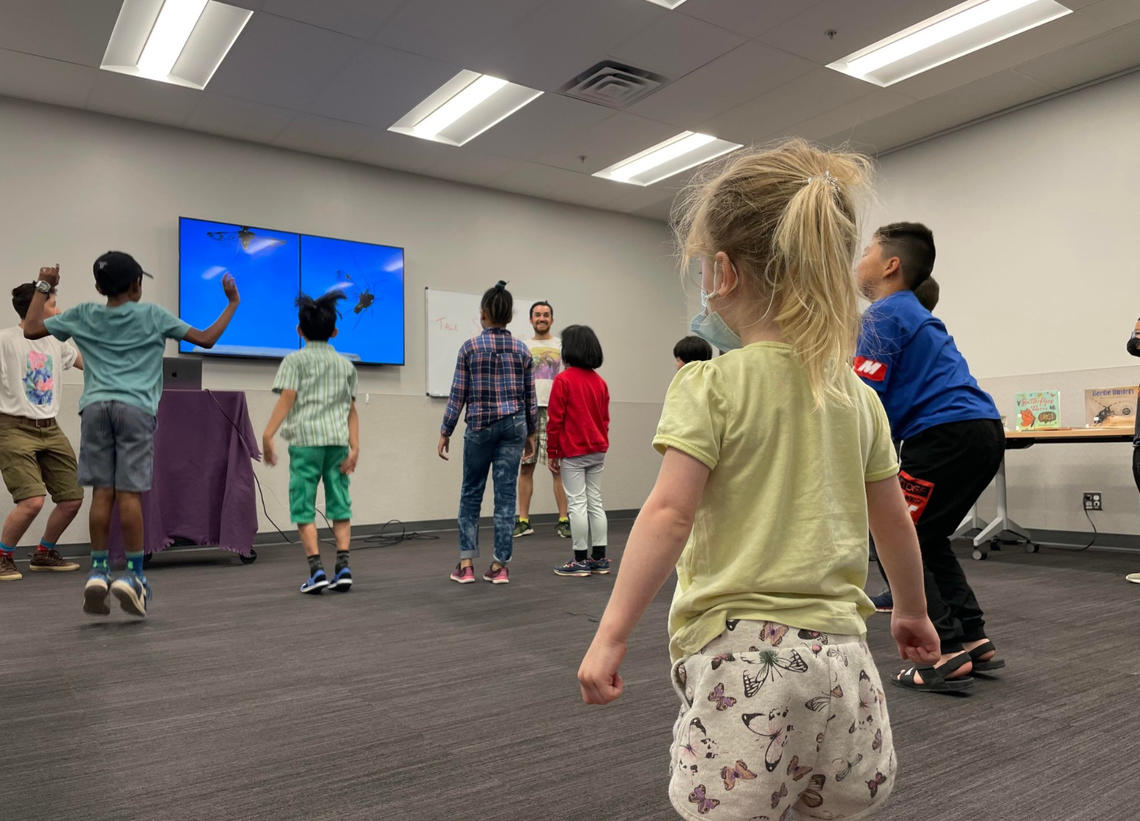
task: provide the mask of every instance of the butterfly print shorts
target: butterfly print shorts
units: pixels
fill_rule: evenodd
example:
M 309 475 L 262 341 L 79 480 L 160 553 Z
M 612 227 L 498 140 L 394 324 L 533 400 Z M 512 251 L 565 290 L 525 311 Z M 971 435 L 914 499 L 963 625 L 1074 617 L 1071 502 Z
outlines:
M 882 685 L 867 645 L 861 637 L 819 633 L 770 622 L 738 620 L 700 651 L 673 666 L 673 684 L 682 701 L 670 754 L 670 800 L 682 818 L 716 821 L 789 821 L 793 819 L 855 819 L 876 813 L 891 792 L 897 767 Z

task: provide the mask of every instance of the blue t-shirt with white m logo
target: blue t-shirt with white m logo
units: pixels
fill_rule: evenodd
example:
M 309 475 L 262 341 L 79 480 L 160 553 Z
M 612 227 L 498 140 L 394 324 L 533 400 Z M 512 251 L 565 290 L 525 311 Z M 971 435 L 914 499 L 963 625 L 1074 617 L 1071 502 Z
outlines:
M 991 396 L 980 388 L 944 324 L 921 305 L 911 290 L 903 290 L 873 303 L 864 315 L 854 366 L 856 373 L 879 394 L 891 425 L 894 440 L 905 440 L 937 425 L 983 419 L 1001 420 Z

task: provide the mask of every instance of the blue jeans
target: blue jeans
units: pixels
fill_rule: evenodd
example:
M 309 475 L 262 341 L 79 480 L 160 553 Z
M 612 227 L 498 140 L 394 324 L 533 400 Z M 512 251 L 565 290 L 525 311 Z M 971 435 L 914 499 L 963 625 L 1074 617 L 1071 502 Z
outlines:
M 467 430 L 464 437 L 463 476 L 458 523 L 461 559 L 473 559 L 479 555 L 478 540 L 478 523 L 489 467 L 492 471 L 494 485 L 494 560 L 506 565 L 512 557 L 514 517 L 517 491 L 517 475 L 527 435 L 526 418 L 523 411 L 497 420 L 488 427 L 477 431 Z

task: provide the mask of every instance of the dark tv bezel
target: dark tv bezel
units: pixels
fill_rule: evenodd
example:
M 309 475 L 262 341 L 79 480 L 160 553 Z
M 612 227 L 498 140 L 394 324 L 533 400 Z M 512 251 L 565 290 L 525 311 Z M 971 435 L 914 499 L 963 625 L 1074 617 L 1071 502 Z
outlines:
M 403 309 L 403 332 L 401 336 L 401 362 L 367 362 L 360 360 L 350 360 L 355 366 L 372 367 L 404 367 L 407 363 L 407 331 L 408 327 L 406 310 L 407 278 L 406 247 L 376 242 L 372 242 L 272 228 L 245 223 L 235 222 L 191 216 L 179 215 L 178 238 L 178 312 L 181 317 L 181 306 L 182 220 L 188 220 L 248 228 L 284 234 L 294 234 L 298 240 L 297 260 L 298 280 L 298 295 L 300 294 L 301 278 L 302 239 L 307 236 L 313 238 L 353 243 L 400 250 L 403 263 L 401 283 L 401 305 Z M 206 359 L 226 359 L 280 362 L 283 357 L 269 355 L 218 353 L 208 353 L 193 351 L 181 351 L 181 345 L 184 340 L 179 340 L 177 350 L 178 356 L 191 356 Z M 297 350 L 302 349 L 299 343 Z

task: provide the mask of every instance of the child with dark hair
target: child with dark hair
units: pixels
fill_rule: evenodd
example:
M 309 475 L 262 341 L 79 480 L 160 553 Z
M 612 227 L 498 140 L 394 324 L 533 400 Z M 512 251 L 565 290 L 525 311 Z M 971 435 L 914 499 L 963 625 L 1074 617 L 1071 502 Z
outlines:
M 482 334 L 464 343 L 460 349 L 437 449 L 440 458 L 448 461 L 451 436 L 458 422 L 460 413 L 466 405 L 462 484 L 458 522 L 460 559 L 449 577 L 460 585 L 475 582 L 474 559 L 478 557 L 478 521 L 489 468 L 494 480 L 494 560 L 482 578 L 493 584 L 509 583 L 508 564 L 512 556 L 514 517 L 520 460 L 533 454 L 537 419 L 533 357 L 527 345 L 513 336 L 506 328 L 513 316 L 513 298 L 502 280 L 483 294 L 480 307 Z
M 713 358 L 713 350 L 709 343 L 697 336 L 690 335 L 683 338 L 676 343 L 673 349 L 677 370 L 690 362 L 697 361 L 706 361 Z
M 99 615 L 109 614 L 108 595 L 113 593 L 127 613 L 145 617 L 152 592 L 143 571 L 144 541 L 141 493 L 151 490 L 157 410 L 162 386 L 162 362 L 166 339 L 185 340 L 202 348 L 212 348 L 231 320 L 241 300 L 232 274 L 224 274 L 221 285 L 229 303 L 215 322 L 205 330 L 195 329 L 158 305 L 141 302 L 144 277 L 151 277 L 132 256 L 112 250 L 96 259 L 93 270 L 97 291 L 107 298 L 106 304 L 84 303 L 53 317 L 44 313 L 52 288 L 59 283 L 59 266 L 41 268 L 23 326 L 26 339 L 41 339 L 49 334 L 62 341 L 74 338 L 84 362 L 84 390 L 80 401 L 81 429 L 78 483 L 93 487 L 90 515 L 91 572 L 85 586 L 83 611 Z M 112 583 L 109 576 L 107 544 L 113 507 L 117 502 L 127 561 L 127 572 Z
M 346 593 L 354 583 L 349 566 L 351 503 L 348 477 L 355 469 L 359 453 L 359 425 L 355 402 L 357 379 L 355 367 L 328 343 L 337 333 L 337 301 L 345 297 L 341 291 L 332 291 L 315 300 L 307 296 L 298 297 L 299 319 L 298 332 L 305 340 L 305 347 L 283 358 L 271 390 L 280 395 L 263 435 L 263 454 L 268 466 L 277 462 L 273 439 L 279 428 L 289 445 L 289 491 L 291 520 L 296 524 L 309 567 L 309 578 L 299 587 L 302 593 L 319 594 L 327 587 Z M 316 491 L 323 482 L 327 517 L 331 520 L 336 544 L 336 562 L 331 583 L 321 563 L 315 519 Z
M 548 408 L 547 461 L 551 471 L 560 475 L 567 494 L 573 553 L 573 559 L 555 568 L 554 573 L 561 576 L 582 577 L 610 573 L 610 563 L 606 556 L 607 522 L 601 491 L 601 476 L 609 443 L 609 397 L 607 384 L 595 371 L 604 361 L 600 343 L 592 329 L 583 325 L 570 325 L 562 333 L 562 357 L 566 368 L 554 379 Z

